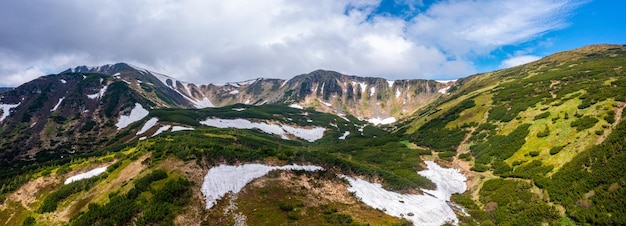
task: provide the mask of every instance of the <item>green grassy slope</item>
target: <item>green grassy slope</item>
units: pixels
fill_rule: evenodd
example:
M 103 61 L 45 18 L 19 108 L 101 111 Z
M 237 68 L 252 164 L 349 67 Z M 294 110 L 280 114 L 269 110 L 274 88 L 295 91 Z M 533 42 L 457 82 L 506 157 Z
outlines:
M 447 99 L 443 99 L 419 112 L 405 124 L 398 132 L 408 137 L 410 141 L 438 152 L 457 152 L 453 162 L 467 162 L 476 176 L 471 189 L 467 194 L 466 204 L 473 209 L 478 217 L 465 223 L 489 222 L 499 224 L 520 224 L 558 223 L 562 218 L 588 224 L 620 224 L 626 220 L 622 211 L 623 203 L 609 200 L 626 200 L 626 194 L 623 190 L 626 173 L 623 162 L 619 166 L 621 147 L 624 143 L 622 115 L 626 97 L 626 45 L 595 45 L 553 55 L 532 63 L 508 69 L 473 76 L 463 79 Z M 494 180 L 502 180 L 498 183 L 521 183 L 513 186 L 526 186 L 535 193 L 531 195 L 511 192 L 504 194 L 497 189 L 485 190 Z M 520 200 L 530 200 L 540 206 L 528 206 L 516 204 L 506 200 L 516 197 Z M 518 218 L 507 214 L 506 213 L 533 211 L 533 217 Z M 600 176 L 600 169 L 611 173 Z M 525 219 L 531 222 L 516 220 Z

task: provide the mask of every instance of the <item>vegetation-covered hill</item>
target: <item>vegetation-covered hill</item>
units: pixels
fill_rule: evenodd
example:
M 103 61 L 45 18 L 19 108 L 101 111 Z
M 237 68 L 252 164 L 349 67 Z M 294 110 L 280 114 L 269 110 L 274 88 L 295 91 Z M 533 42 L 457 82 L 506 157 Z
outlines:
M 563 221 L 590 224 L 626 224 L 624 209 L 626 197 L 626 170 L 624 162 L 625 124 L 622 119 L 626 95 L 626 45 L 596 45 L 556 54 L 535 62 L 509 69 L 469 77 L 459 81 L 450 97 L 442 99 L 419 112 L 413 119 L 407 120 L 400 132 L 410 137 L 412 142 L 426 147 L 459 164 L 469 163 L 475 175 L 475 184 L 466 195 L 466 206 L 476 211 L 472 223 L 490 221 L 497 224 L 523 225 Z

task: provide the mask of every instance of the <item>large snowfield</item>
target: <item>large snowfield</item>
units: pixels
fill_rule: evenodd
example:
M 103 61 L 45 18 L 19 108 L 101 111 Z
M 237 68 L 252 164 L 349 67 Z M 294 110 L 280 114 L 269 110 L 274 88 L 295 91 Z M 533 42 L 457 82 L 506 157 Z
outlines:
M 252 122 L 246 119 L 229 119 L 209 118 L 199 122 L 204 125 L 220 128 L 254 129 L 259 129 L 266 133 L 278 135 L 285 139 L 289 139 L 288 136 L 290 134 L 302 139 L 312 142 L 322 138 L 324 134 L 325 128 L 321 127 L 314 127 L 309 129 L 305 128 L 299 128 L 286 125 L 278 125 L 256 122 Z
M 241 166 L 223 165 L 211 168 L 205 176 L 201 191 L 204 195 L 206 199 L 206 208 L 209 209 L 221 198 L 228 192 L 238 193 L 245 185 L 255 179 L 263 176 L 273 170 L 304 170 L 309 171 L 324 170 L 321 167 L 308 165 L 304 166 L 297 165 L 275 166 L 270 166 L 259 164 L 246 164 Z
M 402 217 L 411 221 L 416 225 L 441 225 L 447 222 L 459 223 L 456 215 L 448 203 L 451 194 L 456 193 L 461 193 L 466 190 L 465 177 L 456 169 L 449 169 L 443 168 L 431 161 L 426 161 L 429 170 L 420 171 L 419 174 L 431 180 L 437 186 L 437 190 L 424 190 L 428 194 L 420 195 L 400 194 L 383 189 L 382 185 L 372 183 L 356 178 L 346 177 L 351 186 L 349 190 L 362 200 L 366 204 L 375 208 L 383 210 L 387 214 L 398 217 Z
M 64 183 L 66 185 L 75 181 L 77 181 L 90 178 L 101 174 L 105 172 L 108 166 L 106 166 L 104 167 L 96 168 L 87 172 L 83 173 L 67 178 Z
M 350 184 L 348 191 L 352 192 L 366 204 L 374 208 L 379 209 L 392 216 L 404 218 L 411 221 L 416 225 L 441 225 L 447 222 L 458 224 L 457 216 L 448 204 L 451 193 L 463 193 L 466 189 L 466 178 L 456 169 L 443 168 L 431 161 L 426 161 L 427 169 L 418 173 L 435 182 L 437 190 L 426 190 L 424 195 L 401 194 L 383 189 L 381 184 L 371 183 L 362 179 L 345 176 L 340 176 L 347 179 Z M 253 180 L 263 176 L 273 170 L 305 170 L 309 171 L 322 170 L 320 166 L 311 166 L 289 165 L 280 167 L 258 164 L 246 164 L 241 166 L 223 165 L 211 168 L 205 176 L 201 191 L 206 199 L 206 208 L 209 209 L 214 206 L 217 201 L 229 192 L 237 193 L 247 184 Z
M 144 109 L 142 105 L 138 103 L 135 103 L 135 106 L 131 111 L 130 115 L 126 116 L 127 115 L 121 115 L 117 123 L 116 124 L 116 128 L 117 126 L 119 131 L 120 130 L 135 122 L 140 120 L 147 116 L 150 113 L 145 109 Z

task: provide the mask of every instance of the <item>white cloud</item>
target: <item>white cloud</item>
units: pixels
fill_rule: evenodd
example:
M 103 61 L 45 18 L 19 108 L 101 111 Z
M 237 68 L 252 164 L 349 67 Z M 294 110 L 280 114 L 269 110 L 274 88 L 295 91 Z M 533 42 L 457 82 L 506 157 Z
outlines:
M 234 81 L 260 77 L 287 78 L 318 69 L 326 69 L 364 76 L 380 76 L 392 79 L 411 78 L 454 78 L 474 73 L 473 56 L 488 54 L 499 47 L 524 42 L 566 25 L 562 17 L 573 4 L 565 0 L 521 1 L 442 1 L 432 5 L 409 21 L 401 16 L 388 15 L 371 15 L 380 4 L 381 0 L 328 0 L 310 1 L 264 0 L 253 1 L 189 0 L 174 1 L 162 0 L 95 1 L 63 0 L 55 1 L 33 0 L 4 3 L 0 10 L 0 35 L 0 84 L 15 85 L 36 77 L 38 72 L 53 73 L 78 65 L 99 65 L 106 63 L 126 62 L 168 74 L 183 80 L 200 83 Z M 402 1 L 406 4 L 421 5 L 422 1 Z
M 541 59 L 543 57 L 531 55 L 521 55 L 523 56 L 518 56 L 512 57 L 502 61 L 500 68 L 505 69 L 503 68 L 508 68 L 528 63 Z

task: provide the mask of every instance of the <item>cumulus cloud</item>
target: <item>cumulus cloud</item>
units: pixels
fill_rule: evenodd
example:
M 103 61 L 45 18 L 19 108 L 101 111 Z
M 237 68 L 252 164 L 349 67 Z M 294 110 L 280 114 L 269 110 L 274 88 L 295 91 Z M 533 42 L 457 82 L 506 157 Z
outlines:
M 518 56 L 512 57 L 502 61 L 500 68 L 505 69 L 503 68 L 508 68 L 528 63 L 541 59 L 543 57 L 531 55 L 524 55 L 522 56 Z
M 474 73 L 476 69 L 472 61 L 475 56 L 488 54 L 499 47 L 523 42 L 540 36 L 544 33 L 565 26 L 564 16 L 575 4 L 567 0 L 547 0 L 526 2 L 489 0 L 483 1 L 443 1 L 435 3 L 411 17 L 375 13 L 381 0 L 329 0 L 307 1 L 269 0 L 248 1 L 244 0 L 183 0 L 179 1 L 159 0 L 97 1 L 66 0 L 5 1 L 0 9 L 0 84 L 14 86 L 47 73 L 55 73 L 77 65 L 100 65 L 106 63 L 126 62 L 164 73 L 187 81 L 199 83 L 234 81 L 258 77 L 287 78 L 318 69 L 326 69 L 364 76 L 378 76 L 392 79 L 409 78 L 456 78 Z M 414 7 L 423 6 L 423 1 L 395 0 Z

